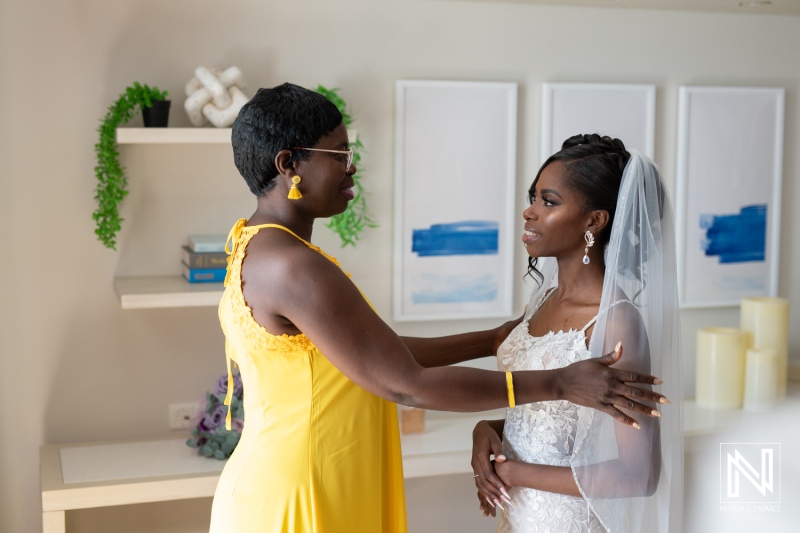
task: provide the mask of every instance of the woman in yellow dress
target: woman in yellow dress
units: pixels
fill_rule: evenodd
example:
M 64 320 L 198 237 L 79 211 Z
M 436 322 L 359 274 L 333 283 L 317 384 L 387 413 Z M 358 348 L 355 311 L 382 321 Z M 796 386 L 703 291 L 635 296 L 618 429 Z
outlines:
M 212 505 L 211 532 L 405 533 L 406 527 L 402 464 L 395 403 L 444 411 L 480 411 L 543 400 L 564 399 L 608 413 L 630 426 L 636 422 L 617 407 L 649 415 L 653 409 L 640 401 L 658 402 L 662 396 L 628 383 L 655 384 L 656 377 L 609 368 L 621 355 L 621 350 L 555 370 L 505 373 L 447 365 L 493 354 L 517 320 L 494 329 L 433 339 L 399 338 L 378 315 L 335 260 L 310 243 L 314 220 L 342 213 L 354 196 L 352 154 L 340 112 L 324 96 L 294 85 L 286 84 L 270 89 L 262 89 L 243 107 L 232 129 L 234 162 L 258 201 L 256 210 L 249 220 L 239 220 L 231 231 L 228 275 L 218 314 L 226 339 L 229 373 L 232 362 L 238 364 L 243 382 L 246 422 L 238 445 L 222 472 Z

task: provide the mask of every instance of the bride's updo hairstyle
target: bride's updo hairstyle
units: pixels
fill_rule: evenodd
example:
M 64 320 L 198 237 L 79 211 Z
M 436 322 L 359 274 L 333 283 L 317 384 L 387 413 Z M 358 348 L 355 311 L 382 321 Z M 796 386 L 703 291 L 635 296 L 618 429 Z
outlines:
M 600 235 L 594 235 L 598 245 L 605 246 L 608 242 L 614 218 L 623 172 L 630 158 L 630 154 L 621 140 L 596 134 L 582 134 L 570 137 L 562 145 L 561 150 L 549 157 L 540 168 L 528 192 L 529 202 L 533 202 L 536 185 L 544 168 L 555 161 L 560 161 L 567 172 L 567 186 L 581 195 L 586 212 L 594 210 L 606 210 L 610 216 L 609 220 Z M 528 257 L 528 275 L 537 277 L 542 282 L 542 276 L 536 267 L 539 258 Z

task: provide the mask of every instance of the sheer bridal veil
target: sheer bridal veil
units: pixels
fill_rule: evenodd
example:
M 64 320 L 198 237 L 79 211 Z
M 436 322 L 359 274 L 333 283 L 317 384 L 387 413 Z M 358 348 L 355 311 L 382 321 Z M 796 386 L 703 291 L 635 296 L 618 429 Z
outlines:
M 623 342 L 623 356 L 614 367 L 652 374 L 665 381 L 657 389 L 676 403 L 655 406 L 662 414 L 661 419 L 633 414 L 642 426 L 639 430 L 618 423 L 608 415 L 581 406 L 578 411 L 578 423 L 571 463 L 574 477 L 589 506 L 609 532 L 673 533 L 682 530 L 683 433 L 682 429 L 680 344 L 673 217 L 670 202 L 655 163 L 632 149 L 631 156 L 624 170 L 613 224 L 605 255 L 606 268 L 599 314 L 589 345 L 592 357 L 598 357 L 613 350 L 618 341 Z M 531 296 L 530 310 L 546 290 L 557 285 L 557 264 L 548 258 L 542 267 L 543 283 Z

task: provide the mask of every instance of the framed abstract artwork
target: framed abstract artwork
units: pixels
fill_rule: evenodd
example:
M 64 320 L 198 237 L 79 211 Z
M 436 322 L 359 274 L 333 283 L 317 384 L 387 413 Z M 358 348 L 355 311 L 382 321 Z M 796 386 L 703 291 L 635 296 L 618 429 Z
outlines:
M 516 83 L 397 80 L 396 85 L 395 190 L 393 314 L 396 321 L 444 320 L 510 316 L 512 311 L 514 225 L 517 219 L 514 190 L 516 179 L 517 88 Z
M 679 107 L 677 165 L 676 223 L 679 295 L 682 307 L 718 307 L 739 305 L 742 298 L 752 296 L 773 296 L 777 295 L 784 115 L 784 88 L 747 88 L 682 86 L 679 91 Z
M 642 84 L 568 83 L 543 83 L 542 88 L 542 113 L 540 163 L 559 150 L 566 139 L 577 134 L 597 133 L 621 139 L 628 148 L 633 148 L 654 159 L 655 131 L 655 107 L 656 85 Z

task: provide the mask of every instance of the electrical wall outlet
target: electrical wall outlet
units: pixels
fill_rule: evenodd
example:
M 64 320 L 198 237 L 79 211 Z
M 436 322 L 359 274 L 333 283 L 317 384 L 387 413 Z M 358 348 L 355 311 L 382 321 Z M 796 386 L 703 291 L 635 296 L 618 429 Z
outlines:
M 198 402 L 185 402 L 187 403 L 171 404 L 169 407 L 169 426 L 172 430 L 192 428 L 196 422 L 198 414 L 199 406 Z

